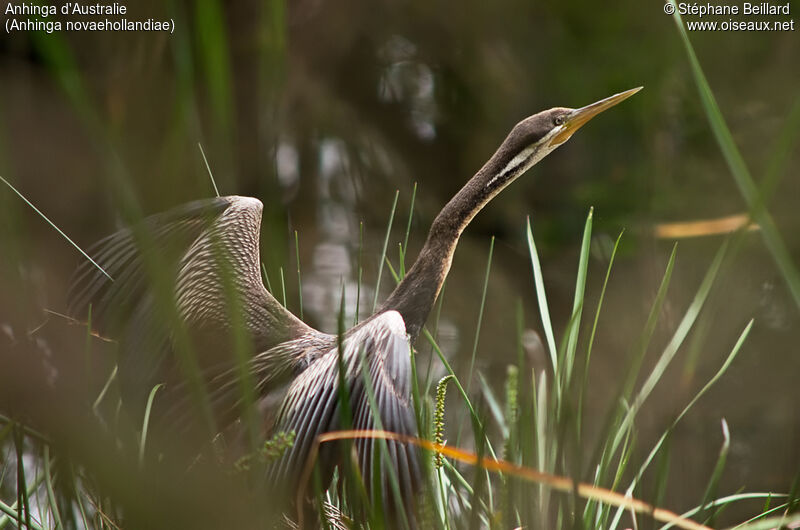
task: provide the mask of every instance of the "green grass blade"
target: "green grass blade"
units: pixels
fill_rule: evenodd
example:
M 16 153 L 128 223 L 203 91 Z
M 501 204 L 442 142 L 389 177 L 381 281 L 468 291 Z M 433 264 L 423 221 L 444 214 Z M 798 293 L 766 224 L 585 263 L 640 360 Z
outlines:
M 718 251 L 700 286 L 696 295 L 674 334 L 650 375 L 645 381 L 633 403 L 633 408 L 638 409 L 647 398 L 652 390 L 660 379 L 669 364 L 687 336 L 703 306 L 713 284 L 727 250 L 728 244 L 727 239 Z
M 696 403 L 722 376 L 728 369 L 738 354 L 753 326 L 753 320 L 751 320 L 742 332 L 736 342 L 725 361 L 716 373 L 703 387 L 684 408 L 679 415 L 675 418 L 670 426 L 656 443 L 643 463 L 640 467 L 634 479 L 631 483 L 626 491 L 631 493 L 643 476 L 645 471 L 660 449 L 661 445 L 669 434 L 681 420 Z M 618 509 L 614 523 L 609 527 L 614 529 L 622 513 L 621 509 Z
M 296 260 L 297 270 L 298 290 L 299 300 L 299 312 L 301 321 L 304 317 L 303 312 L 302 283 L 301 280 L 301 271 L 299 249 L 299 237 L 298 232 L 296 229 L 295 232 Z
M 395 270 L 388 257 L 389 256 L 387 256 L 384 261 L 385 265 L 389 268 L 389 272 L 395 282 L 395 284 L 399 284 L 402 279 L 401 274 L 396 271 Z
M 724 470 L 730 446 L 730 432 L 726 421 L 723 417 L 721 421 L 723 436 L 723 442 L 716 463 L 705 492 L 703 499 L 704 504 L 711 502 L 717 491 L 722 473 Z M 714 526 L 714 520 L 718 513 L 714 511 L 704 523 L 708 526 Z
M 500 429 L 501 433 L 503 439 L 507 439 L 509 434 L 509 429 L 503 410 L 490 386 L 488 382 L 482 373 L 478 371 L 478 378 L 480 385 L 481 392 L 485 400 L 491 414 Z
M 21 516 L 17 510 L 16 505 L 8 505 L 0 500 L 0 512 L 5 513 L 4 517 L 0 518 L 0 529 L 6 525 L 11 521 L 20 521 Z M 44 530 L 43 527 L 34 521 L 31 521 L 29 528 L 36 530 Z
M 491 239 L 486 268 L 478 316 L 472 350 L 469 370 L 468 374 L 467 391 L 469 393 L 473 377 L 474 365 L 479 341 L 480 333 L 484 311 L 492 260 L 495 239 L 493 236 Z
M 621 231 L 616 240 L 613 247 L 598 300 L 588 344 L 586 352 L 586 360 L 583 366 L 583 374 L 582 383 L 579 389 L 578 410 L 577 417 L 583 419 L 584 390 L 588 387 L 588 377 L 590 361 L 597 328 L 604 298 L 617 251 L 624 231 Z M 579 428 L 582 422 L 580 421 Z
M 550 318 L 548 306 L 538 254 L 532 232 L 530 218 L 527 219 L 527 239 L 533 270 L 538 304 L 550 356 L 552 367 L 555 374 L 559 374 L 556 344 L 553 331 L 552 323 Z M 556 377 L 555 383 L 558 389 L 558 380 Z M 560 388 L 557 393 L 560 397 Z
M 270 293 L 274 293 L 273 292 L 269 277 L 266 267 L 264 263 L 262 263 L 261 265 L 262 275 L 267 289 Z
M 632 424 L 638 412 L 672 360 L 691 329 L 699 313 L 703 306 L 713 284 L 728 247 L 727 239 L 718 250 L 697 291 L 694 298 L 669 342 L 662 352 L 655 366 L 642 386 L 624 417 L 610 447 L 609 456 L 613 457 L 624 435 L 624 431 Z
M 361 290 L 363 278 L 363 265 L 362 261 L 363 253 L 363 239 L 364 229 L 363 222 L 359 222 L 359 236 L 358 259 L 358 271 L 357 286 L 354 321 L 353 326 L 357 325 L 359 320 Z
M 144 414 L 138 453 L 139 463 L 141 465 L 143 464 L 145 452 L 148 429 L 150 420 L 150 416 L 156 392 L 164 385 L 160 383 L 154 386 L 149 393 Z
M 668 0 L 676 8 L 674 18 L 686 50 L 704 109 L 712 130 L 739 190 L 747 204 L 751 216 L 759 225 L 766 245 L 783 276 L 798 307 L 800 307 L 800 275 L 776 226 L 763 201 L 763 197 L 752 178 L 745 162 L 734 141 L 731 133 L 718 106 L 715 98 L 692 46 L 678 10 L 675 0 Z
M 746 530 L 773 530 L 777 528 L 783 529 L 787 528 L 797 528 L 797 525 L 800 524 L 800 513 L 795 513 L 790 515 L 787 514 L 768 518 L 752 523 L 736 527 L 737 529 Z
M 413 186 L 412 195 L 410 203 L 409 212 L 404 241 L 402 246 L 404 253 L 407 253 L 408 243 L 412 223 L 414 207 L 415 203 L 415 199 L 417 191 L 417 183 L 415 182 Z
M 548 427 L 547 371 L 542 370 L 534 392 L 535 400 L 534 406 L 535 416 L 534 423 L 536 431 L 537 465 L 538 469 L 548 472 L 552 469 L 552 465 L 548 458 L 548 448 L 549 444 Z M 547 527 L 545 523 L 547 519 L 549 500 L 549 489 L 542 485 L 538 485 L 539 497 L 539 508 L 542 519 L 542 527 Z
M 677 243 L 673 248 L 658 290 L 648 316 L 645 326 L 634 347 L 631 359 L 625 364 L 629 365 L 625 379 L 620 388 L 616 402 L 628 403 L 646 353 L 665 300 L 676 258 Z M 627 431 L 631 428 L 631 424 L 625 425 L 620 417 L 619 408 L 615 405 L 607 414 L 602 432 L 590 462 L 599 462 L 599 482 L 604 483 L 606 479 L 606 474 L 618 446 L 618 440 L 628 436 Z M 623 418 L 627 416 L 629 410 L 622 410 Z M 611 435 L 612 430 L 616 430 L 616 435 Z
M 387 465 L 375 467 L 372 470 L 385 469 L 388 473 L 391 491 L 397 506 L 403 506 L 402 496 L 396 469 L 389 462 L 387 440 L 379 439 L 374 441 L 380 448 L 380 456 L 377 458 L 386 459 Z M 375 423 L 375 428 L 380 431 L 384 430 L 379 408 L 376 400 L 367 366 L 366 354 L 362 349 L 361 356 L 361 375 L 368 400 L 372 416 Z M 397 510 L 397 514 L 400 518 L 402 528 L 411 528 L 407 515 L 404 510 Z M 380 491 L 380 484 L 378 487 L 377 491 Z
M 405 255 L 402 243 L 398 243 L 398 251 L 399 277 L 400 279 L 404 278 L 406 273 L 405 264 Z
M 287 308 L 287 301 L 285 281 L 283 267 L 279 268 L 280 281 L 282 297 L 283 306 Z
M 629 371 L 623 390 L 622 397 L 627 400 L 631 397 L 635 383 L 638 374 L 645 355 L 649 346 L 665 301 L 674 268 L 677 250 L 677 244 L 675 244 L 671 252 L 667 265 L 654 301 L 650 311 L 643 332 L 637 341 L 637 345 L 634 351 L 634 359 L 632 365 L 633 369 Z
M 379 296 L 381 279 L 383 270 L 383 264 L 386 258 L 391 231 L 399 194 L 399 190 L 396 190 L 388 222 L 382 250 L 376 282 L 372 311 L 374 313 L 377 308 L 377 304 Z
M 201 143 L 198 141 L 198 147 L 200 151 L 204 162 L 215 193 L 217 197 L 221 197 L 215 180 L 211 169 L 205 153 Z
M 781 498 L 787 498 L 786 494 L 767 492 L 751 492 L 749 493 L 739 493 L 714 500 L 711 504 L 712 507 L 727 505 L 742 501 L 750 501 L 756 499 Z M 745 523 L 735 526 L 729 530 L 747 529 L 748 530 L 763 530 L 775 528 L 777 526 L 775 521 L 771 521 L 771 526 L 758 527 Z M 683 513 L 680 517 L 691 518 L 707 506 L 699 505 L 690 510 Z M 662 530 L 666 530 L 674 525 L 668 523 L 659 528 Z
M 795 151 L 797 142 L 800 135 L 800 96 L 798 96 L 787 115 L 785 123 L 778 137 L 763 178 L 760 183 L 761 191 L 765 206 L 767 204 L 777 188 L 781 178 L 785 173 L 786 166 L 790 160 L 792 155 Z
M 18 527 L 22 528 L 23 518 L 26 527 L 31 528 L 31 520 L 30 497 L 32 491 L 29 491 L 26 476 L 24 453 L 24 436 L 22 431 L 17 425 L 13 430 L 13 443 L 16 455 L 17 487 L 17 505 L 19 509 Z
M 593 220 L 593 208 L 590 208 L 585 224 L 581 247 L 573 304 L 572 314 L 574 315 L 575 321 L 569 333 L 564 360 L 564 378 L 563 387 L 567 389 L 570 385 L 574 365 L 580 327 L 582 310 L 584 299 L 592 228 Z
M 434 310 L 433 323 L 433 331 L 431 335 L 433 337 L 437 336 L 443 303 L 447 285 L 446 279 L 445 279 L 436 302 Z M 430 396 L 432 381 L 433 359 L 433 347 L 431 347 L 428 358 L 428 362 L 426 368 L 425 385 L 425 394 Z
M 101 391 L 92 406 L 93 412 L 97 415 L 99 415 L 99 407 L 106 395 L 112 384 L 116 378 L 118 370 L 118 365 L 115 364 Z
M 446 357 L 437 344 L 430 333 L 427 328 L 423 328 L 422 334 L 431 345 L 448 373 L 452 376 L 452 379 L 469 410 L 472 421 L 482 429 L 483 423 L 477 414 L 469 398 L 468 394 L 457 377 Z M 491 457 L 496 458 L 494 450 L 489 440 L 486 440 L 486 447 Z
M 81 521 L 83 524 L 83 528 L 90 528 L 88 522 L 86 514 L 87 511 L 84 506 L 84 502 L 80 495 L 76 495 L 76 502 L 79 512 L 81 516 Z M 78 482 L 74 471 L 71 472 L 72 480 L 72 486 L 75 492 L 79 492 Z
M 47 493 L 48 503 L 53 513 L 56 522 L 56 526 L 60 528 L 64 528 L 54 490 L 53 485 L 51 464 L 50 451 L 50 446 L 45 444 L 44 449 L 45 479 Z
M 633 422 L 636 415 L 669 365 L 691 329 L 707 298 L 718 272 L 728 246 L 727 239 L 718 250 L 695 296 L 672 337 L 659 358 L 650 374 L 642 385 L 622 423 L 624 427 Z M 611 446 L 611 454 L 613 454 L 621 439 L 619 431 Z
M 732 528 L 731 530 L 738 528 L 746 527 L 749 524 L 766 518 L 770 515 L 784 510 L 790 506 L 790 503 L 782 503 L 774 507 L 770 507 L 770 503 L 773 497 L 774 496 L 770 494 L 767 498 L 762 512 L 755 516 Z M 774 525 L 769 528 L 780 528 L 780 525 Z

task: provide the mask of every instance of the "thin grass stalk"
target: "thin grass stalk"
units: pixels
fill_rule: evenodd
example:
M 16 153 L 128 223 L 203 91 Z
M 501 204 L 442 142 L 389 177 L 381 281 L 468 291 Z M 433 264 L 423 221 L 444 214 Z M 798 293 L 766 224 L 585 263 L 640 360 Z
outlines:
M 600 315 L 611 272 L 615 258 L 624 230 L 619 233 L 619 234 L 614 244 L 606 271 L 598 300 L 594 318 L 586 351 L 586 359 L 583 368 L 583 374 L 582 383 L 579 388 L 578 407 L 577 417 L 579 418 L 578 427 L 578 436 L 580 439 L 583 420 L 584 391 L 588 386 L 588 377 L 592 351 Z
M 467 393 L 457 377 L 451 366 L 430 333 L 426 328 L 423 328 L 423 334 L 428 342 L 433 346 L 434 350 L 448 373 L 453 376 L 453 381 L 459 391 L 459 393 L 470 411 L 471 420 L 480 426 L 482 426 L 482 422 L 478 416 L 469 398 Z M 495 452 L 490 442 L 487 439 L 487 446 L 490 456 L 496 458 Z
M 476 327 L 471 356 L 470 365 L 468 373 L 467 394 L 470 391 L 473 375 L 475 361 L 479 340 L 481 327 L 484 313 L 486 297 L 487 293 L 495 239 L 493 236 L 491 239 L 483 285 Z
M 434 310 L 432 332 L 431 337 L 435 337 L 438 335 L 438 331 L 441 314 L 447 283 L 445 279 L 440 290 Z M 434 354 L 434 349 L 432 344 L 429 351 L 428 361 L 426 369 L 425 384 L 425 395 L 430 395 L 432 380 L 432 374 Z
M 503 440 L 507 440 L 509 435 L 509 429 L 504 410 L 491 387 L 483 374 L 479 371 L 477 375 L 480 386 L 480 391 L 490 412 L 492 417 L 500 430 L 500 434 Z
M 578 271 L 576 277 L 576 281 L 572 312 L 575 321 L 568 335 L 568 339 L 564 356 L 564 377 L 563 388 L 569 388 L 571 384 L 572 373 L 574 365 L 584 301 L 587 272 L 593 220 L 593 208 L 590 208 L 585 223 L 580 253 Z
M 643 384 L 633 403 L 633 409 L 637 411 L 647 398 L 652 390 L 660 379 L 669 364 L 692 328 L 694 323 L 708 296 L 728 247 L 727 239 L 719 249 L 712 262 L 692 302 L 671 339 L 650 375 Z
M 695 530 L 709 530 L 708 528 L 694 521 L 686 519 L 665 509 L 650 505 L 638 499 L 632 498 L 610 490 L 583 483 L 575 483 L 572 479 L 513 464 L 502 459 L 482 457 L 477 453 L 449 446 L 442 446 L 416 436 L 404 435 L 392 432 L 375 430 L 329 431 L 317 436 L 310 452 L 300 484 L 307 484 L 308 472 L 314 468 L 314 464 L 322 444 L 348 439 L 363 439 L 391 441 L 414 445 L 428 451 L 443 453 L 447 457 L 471 466 L 476 466 L 495 472 L 501 472 L 518 477 L 532 483 L 542 484 L 553 490 L 568 493 L 577 488 L 581 497 L 594 499 L 626 509 L 632 509 L 637 513 L 646 514 L 658 521 L 669 522 L 686 529 Z
M 280 282 L 281 290 L 283 306 L 287 308 L 287 301 L 285 281 L 283 267 L 279 267 Z
M 270 293 L 270 294 L 274 294 L 272 288 L 268 273 L 266 267 L 264 263 L 262 263 L 261 266 L 262 275 L 267 289 Z
M 87 381 L 92 381 L 92 364 L 91 360 L 92 342 L 92 305 L 89 304 L 87 317 L 85 338 L 84 341 L 84 376 Z
M 50 449 L 49 445 L 44 445 L 45 482 L 46 485 L 48 504 L 53 514 L 57 528 L 64 528 L 64 523 L 63 523 L 53 487 L 52 464 L 50 454 Z
M 142 426 L 139 445 L 138 458 L 140 468 L 143 465 L 150 417 L 156 393 L 164 385 L 160 383 L 154 386 L 149 393 L 145 409 Z
M 0 175 L 0 180 L 5 184 L 13 191 L 44 220 L 53 228 L 85 258 L 91 263 L 112 282 L 115 280 L 79 246 L 70 238 L 52 221 L 8 181 Z
M 665 301 L 674 268 L 677 252 L 677 242 L 673 247 L 668 260 L 666 268 L 647 319 L 644 330 L 638 339 L 634 351 L 634 357 L 625 379 L 621 398 L 628 400 L 631 398 L 635 383 L 640 371 L 643 360 L 651 341 Z
M 399 190 L 397 190 L 395 194 L 387 225 L 387 228 L 383 244 L 379 265 L 375 288 L 372 310 L 373 314 L 376 310 L 380 291 L 380 286 L 383 269 L 383 264 L 386 258 L 393 220 L 399 196 Z
M 797 528 L 797 525 L 800 524 L 800 514 L 796 513 L 791 515 L 785 514 L 780 516 L 772 517 L 742 526 L 736 528 L 744 530 L 769 530 L 789 528 Z
M 339 310 L 337 318 L 337 389 L 339 404 L 339 425 L 352 427 L 353 423 L 349 388 L 346 381 L 347 368 L 344 358 L 344 341 L 346 330 L 344 321 L 345 313 L 345 294 L 344 285 L 342 285 Z M 346 480 L 352 489 L 353 497 L 350 502 L 356 504 L 357 510 L 361 510 L 367 503 L 367 492 L 358 468 L 358 464 L 352 459 L 352 441 L 347 440 L 342 446 L 341 450 L 343 465 L 341 480 Z
M 19 513 L 15 508 L 16 504 L 9 506 L 11 505 L 6 504 L 0 500 L 0 512 L 6 514 L 2 517 L 0 517 L 0 528 L 4 527 L 12 520 L 19 522 L 21 517 Z M 29 529 L 38 530 L 45 530 L 42 526 L 35 521 L 31 521 L 28 527 Z M 22 526 L 18 526 L 18 528 L 22 528 Z
M 29 499 L 30 492 L 28 491 L 26 477 L 24 461 L 24 438 L 22 433 L 16 426 L 13 431 L 13 438 L 16 455 L 17 473 L 17 504 L 19 507 L 19 517 L 17 520 L 18 525 L 22 528 L 23 516 L 25 525 L 30 528 L 31 524 L 31 517 Z
M 221 197 L 209 163 L 201 143 L 199 141 L 197 144 L 200 151 L 206 168 L 212 185 L 215 193 L 216 197 Z
M 412 224 L 415 201 L 417 190 L 417 182 L 415 182 L 413 186 L 412 193 L 409 210 L 408 221 L 406 227 L 405 236 L 404 241 L 402 246 L 404 253 L 407 253 L 409 237 L 411 229 Z
M 83 501 L 82 502 L 78 481 L 73 469 L 70 474 L 72 478 L 72 487 L 76 494 L 76 501 L 84 528 L 89 528 Z
M 296 261 L 297 269 L 298 293 L 299 299 L 299 310 L 300 318 L 302 321 L 304 317 L 303 312 L 303 302 L 302 291 L 301 270 L 300 262 L 299 243 L 299 238 L 298 231 L 296 230 L 294 231 L 295 239 Z
M 784 125 L 779 133 L 763 178 L 760 183 L 760 189 L 764 204 L 768 204 L 778 186 L 780 180 L 786 173 L 785 169 L 795 151 L 798 138 L 800 134 L 800 95 L 794 102 L 786 117 Z
M 684 408 L 678 416 L 673 421 L 669 427 L 656 443 L 640 467 L 634 479 L 626 490 L 627 494 L 631 493 L 641 479 L 645 471 L 659 450 L 664 440 L 686 414 L 695 404 L 722 376 L 728 369 L 738 354 L 753 326 L 753 320 L 751 320 L 742 332 L 727 357 L 725 361 L 715 374 L 703 387 Z M 615 519 L 610 528 L 615 528 L 622 513 L 618 511 L 616 515 Z
M 401 242 L 398 242 L 398 262 L 399 270 L 398 277 L 402 280 L 405 276 L 406 271 L 405 270 L 405 255 L 403 247 Z
M 534 403 L 535 419 L 534 423 L 536 432 L 537 462 L 537 468 L 546 472 L 552 469 L 548 456 L 549 441 L 548 414 L 547 375 L 547 371 L 542 371 L 539 377 L 539 381 L 535 388 L 534 394 L 535 398 Z M 547 519 L 549 510 L 549 491 L 543 486 L 539 484 L 539 498 L 540 526 L 546 528 L 548 523 Z
M 93 413 L 97 416 L 100 416 L 99 408 L 107 393 L 113 383 L 116 379 L 118 371 L 118 366 L 119 365 L 115 364 L 108 377 L 103 387 L 94 402 L 92 406 Z
M 481 515 L 486 512 L 481 509 L 483 498 L 482 494 L 486 491 L 486 493 L 490 493 L 491 489 L 491 484 L 486 469 L 475 468 L 475 472 L 473 482 L 473 487 L 474 491 L 473 495 L 479 502 L 472 501 L 472 508 L 469 515 L 469 526 L 470 530 L 478 530 L 481 519 Z M 480 424 L 473 422 L 473 431 L 475 431 L 476 457 L 479 462 L 484 458 L 485 448 L 485 432 L 483 428 L 483 423 Z
M 657 460 L 655 468 L 653 491 L 651 499 L 651 504 L 656 505 L 660 505 L 664 498 L 668 484 L 671 458 L 672 454 L 672 450 L 671 437 L 672 431 L 669 431 L 668 435 L 665 437 L 660 450 L 657 455 Z
M 715 498 L 723 471 L 724 471 L 728 453 L 730 448 L 730 433 L 726 420 L 722 418 L 721 423 L 723 438 L 723 442 L 716 462 L 704 495 L 703 500 L 703 504 L 710 503 Z M 713 527 L 715 518 L 719 515 L 719 511 L 713 511 L 705 520 L 703 523 Z
M 632 359 L 626 363 L 629 367 L 625 378 L 618 392 L 617 402 L 628 403 L 644 357 L 646 353 L 665 300 L 676 258 L 677 245 L 673 245 L 672 251 L 645 325 L 644 329 L 633 349 Z M 618 446 L 614 441 L 621 437 L 628 437 L 633 424 L 624 425 L 624 418 L 628 417 L 629 410 L 623 411 L 615 404 L 609 411 L 606 416 L 599 440 L 590 462 L 598 462 L 598 479 L 600 483 L 605 483 L 608 469 Z M 612 438 L 612 431 L 616 431 L 616 435 Z M 620 475 L 618 467 L 616 481 Z M 592 505 L 588 504 L 587 509 Z
M 544 285 L 540 263 L 532 231 L 530 217 L 527 220 L 527 240 L 533 269 L 538 305 L 549 352 L 553 373 L 558 375 L 559 371 L 559 365 L 555 340 Z M 557 376 L 554 380 L 557 401 L 560 401 L 561 392 L 560 383 Z
M 380 449 L 379 453 L 372 452 L 376 461 L 378 459 L 378 465 L 372 468 L 372 476 L 368 479 L 379 481 L 381 477 L 381 473 L 377 471 L 385 468 L 388 472 L 393 497 L 398 507 L 403 506 L 402 495 L 396 470 L 391 464 L 386 439 L 378 440 L 378 445 Z M 380 431 L 384 430 L 380 415 L 380 411 L 376 401 L 370 375 L 367 369 L 367 364 L 366 353 L 362 349 L 359 353 L 360 357 L 361 375 L 376 429 Z M 402 508 L 396 511 L 404 528 L 411 528 L 408 516 Z M 379 509 L 383 509 L 380 502 L 373 502 L 373 510 L 377 504 Z M 383 460 L 387 465 L 381 466 L 379 458 Z M 377 488 L 373 488 L 373 491 L 381 491 L 379 483 Z
M 731 530 L 735 530 L 739 528 L 746 527 L 750 523 L 765 519 L 770 515 L 787 509 L 790 505 L 789 503 L 783 503 L 773 507 L 766 506 L 763 508 L 763 512 L 743 522 L 736 526 L 731 528 Z M 767 504 L 771 498 L 771 496 L 767 500 Z M 777 528 L 781 528 L 778 525 Z
M 800 308 L 800 274 L 764 202 L 762 194 L 751 177 L 749 170 L 733 139 L 732 135 L 718 106 L 715 98 L 691 43 L 683 23 L 675 0 L 668 0 L 675 9 L 673 17 L 685 48 L 703 107 L 714 135 L 725 159 L 740 193 L 747 203 L 751 216 L 759 225 L 767 247 L 783 276 L 796 303 Z
M 363 266 L 362 262 L 363 248 L 363 239 L 364 227 L 363 222 L 359 222 L 359 240 L 357 264 L 358 275 L 357 280 L 357 286 L 354 321 L 353 326 L 357 325 L 359 321 L 361 290 L 363 278 Z
M 786 494 L 770 492 L 752 492 L 750 493 L 739 493 L 716 499 L 711 502 L 711 507 L 726 505 L 742 501 L 746 501 L 758 499 L 785 498 L 789 496 Z M 706 505 L 699 505 L 679 515 L 686 518 L 692 517 L 704 509 Z M 729 530 L 742 530 L 740 529 L 755 530 L 749 524 L 751 519 L 741 524 L 733 527 Z M 675 525 L 671 523 L 668 523 L 659 528 L 662 530 L 667 530 Z M 774 521 L 770 527 L 765 528 L 775 528 Z

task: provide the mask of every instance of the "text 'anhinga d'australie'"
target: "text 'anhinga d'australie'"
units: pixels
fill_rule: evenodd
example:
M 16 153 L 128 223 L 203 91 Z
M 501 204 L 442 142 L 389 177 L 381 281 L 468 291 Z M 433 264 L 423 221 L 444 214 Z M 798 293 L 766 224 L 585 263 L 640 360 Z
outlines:
M 439 212 L 416 261 L 377 312 L 338 337 L 310 328 L 280 304 L 263 286 L 260 270 L 259 239 L 262 205 L 258 199 L 234 196 L 197 201 L 156 216 L 106 238 L 95 247 L 94 258 L 106 275 L 87 262 L 78 269 L 70 293 L 70 314 L 89 321 L 97 331 L 120 341 L 120 369 L 124 394 L 139 402 L 155 383 L 166 381 L 164 405 L 153 413 L 174 430 L 185 432 L 186 409 L 194 407 L 211 436 L 246 413 L 255 414 L 254 401 L 272 397 L 272 412 L 259 417 L 267 433 L 295 432 L 294 442 L 278 460 L 269 465 L 266 479 L 288 493 L 295 487 L 317 436 L 346 427 L 362 430 L 380 429 L 407 435 L 418 435 L 411 399 L 410 345 L 417 339 L 447 275 L 459 237 L 474 216 L 504 188 L 565 141 L 591 118 L 636 93 L 641 87 L 625 91 L 579 109 L 553 108 L 519 121 L 490 159 Z M 406 508 L 412 509 L 420 478 L 420 460 L 416 450 L 398 442 L 387 442 L 383 452 L 375 440 L 354 440 L 356 464 L 374 497 L 400 499 Z M 338 453 L 321 451 L 320 465 L 329 472 Z M 377 462 L 380 479 L 370 478 Z M 390 484 L 398 484 L 400 490 L 390 494 Z M 351 425 L 341 424 L 346 410 Z M 251 380 L 250 393 L 240 381 Z M 373 491 L 376 483 L 383 491 Z

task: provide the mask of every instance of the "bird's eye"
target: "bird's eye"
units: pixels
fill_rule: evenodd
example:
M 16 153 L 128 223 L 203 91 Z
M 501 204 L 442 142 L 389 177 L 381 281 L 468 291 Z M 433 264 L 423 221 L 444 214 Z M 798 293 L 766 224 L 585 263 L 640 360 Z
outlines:
M 565 120 L 564 116 L 562 115 L 558 116 L 556 116 L 553 121 L 554 123 L 554 125 L 559 126 L 563 124 Z

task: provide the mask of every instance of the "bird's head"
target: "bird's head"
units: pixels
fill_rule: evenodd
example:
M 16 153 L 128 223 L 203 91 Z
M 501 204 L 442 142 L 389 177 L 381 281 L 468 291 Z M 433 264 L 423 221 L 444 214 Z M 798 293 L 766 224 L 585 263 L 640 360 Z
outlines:
M 567 141 L 578 129 L 598 114 L 621 102 L 639 91 L 643 87 L 638 87 L 606 98 L 581 108 L 575 109 L 558 107 L 540 112 L 521 121 L 513 128 L 503 143 L 484 169 L 491 169 L 490 174 L 486 176 L 486 187 L 497 191 L 518 177 L 556 148 Z

